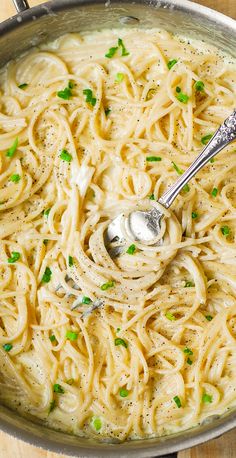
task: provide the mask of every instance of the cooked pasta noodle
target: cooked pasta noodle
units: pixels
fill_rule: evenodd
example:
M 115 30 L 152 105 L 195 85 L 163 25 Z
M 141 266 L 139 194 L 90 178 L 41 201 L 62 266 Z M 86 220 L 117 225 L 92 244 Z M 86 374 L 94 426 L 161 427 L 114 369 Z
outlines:
M 108 440 L 119 440 L 168 434 L 197 425 L 212 415 L 220 415 L 235 404 L 236 396 L 236 162 L 234 144 L 230 145 L 202 170 L 182 191 L 170 210 L 166 210 L 160 237 L 163 243 L 153 246 L 127 239 L 123 254 L 113 260 L 105 246 L 104 235 L 109 222 L 119 213 L 159 205 L 156 201 L 190 164 L 219 125 L 232 112 L 236 102 L 236 63 L 229 57 L 200 41 L 196 42 L 155 30 L 127 29 L 64 36 L 51 44 L 44 45 L 9 63 L 1 72 L 0 121 L 0 345 L 1 402 L 54 428 L 80 435 L 86 435 Z

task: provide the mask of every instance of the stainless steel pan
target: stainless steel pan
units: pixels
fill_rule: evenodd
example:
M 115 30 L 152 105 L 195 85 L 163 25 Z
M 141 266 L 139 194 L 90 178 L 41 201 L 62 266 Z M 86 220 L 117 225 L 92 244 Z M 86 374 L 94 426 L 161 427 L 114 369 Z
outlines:
M 147 28 L 154 27 L 159 27 L 189 36 L 203 39 L 236 56 L 236 21 L 216 12 L 186 0 L 107 0 L 105 4 L 103 0 L 55 0 L 30 9 L 26 0 L 13 0 L 18 12 L 16 16 L 0 24 L 0 67 L 8 61 L 32 46 L 37 45 L 44 41 L 54 39 L 58 36 L 67 32 L 89 30 L 94 30 L 106 27 L 129 27 L 138 26 Z M 224 416 L 220 418 L 213 417 L 211 421 L 188 431 L 164 438 L 145 440 L 130 441 L 122 444 L 100 443 L 90 440 L 76 437 L 50 430 L 39 424 L 34 423 L 33 419 L 26 420 L 2 406 L 0 410 L 0 429 L 32 444 L 54 451 L 74 456 L 87 457 L 134 458 L 161 456 L 189 447 L 214 438 L 220 435 L 236 426 L 236 410 L 229 412 Z

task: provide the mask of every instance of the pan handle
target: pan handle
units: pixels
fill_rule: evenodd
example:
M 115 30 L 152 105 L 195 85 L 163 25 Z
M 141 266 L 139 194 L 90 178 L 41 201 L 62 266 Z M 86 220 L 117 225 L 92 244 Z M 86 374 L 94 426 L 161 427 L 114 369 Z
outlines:
M 29 5 L 27 0 L 13 0 L 14 5 L 17 11 L 18 12 L 22 12 L 28 9 L 29 9 Z

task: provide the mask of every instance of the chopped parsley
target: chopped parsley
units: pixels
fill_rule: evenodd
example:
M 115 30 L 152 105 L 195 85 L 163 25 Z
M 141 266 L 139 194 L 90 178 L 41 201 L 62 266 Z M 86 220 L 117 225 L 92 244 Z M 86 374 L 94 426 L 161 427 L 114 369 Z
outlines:
M 151 200 L 155 200 L 155 197 L 153 193 L 149 196 L 150 201 Z
M 65 99 L 63 100 L 68 100 L 72 97 L 72 93 L 71 89 L 72 89 L 71 85 L 74 84 L 69 82 L 67 87 L 63 90 L 57 92 L 57 96 L 60 98 Z
M 60 157 L 63 161 L 70 162 L 71 162 L 72 158 L 72 155 L 69 153 L 68 152 L 66 149 L 63 149 L 60 155 Z
M 49 338 L 51 342 L 55 342 L 56 340 L 56 338 L 54 334 L 50 336 L 49 337 Z
M 19 140 L 18 141 L 18 137 L 17 137 L 10 148 L 7 151 L 6 156 L 9 157 L 13 157 L 13 156 L 15 153 L 17 149 Z
M 14 183 L 18 183 L 19 182 L 21 178 L 19 174 L 14 174 L 10 177 L 10 181 Z
M 53 399 L 50 403 L 49 408 L 49 413 L 50 413 L 55 409 L 56 405 L 55 399 L 54 401 Z
M 210 134 L 203 136 L 201 139 L 201 143 L 204 145 L 206 145 L 212 137 L 213 135 L 214 134 Z
M 49 241 L 48 239 L 45 239 L 44 238 L 43 243 L 46 247 Z
M 128 56 L 129 54 L 129 53 L 126 48 L 124 44 L 122 39 L 120 37 L 118 40 L 118 45 L 121 49 L 121 55 L 124 56 Z
M 178 167 L 175 162 L 172 161 L 172 164 L 178 175 L 182 175 L 183 174 L 183 170 Z
M 193 361 L 189 358 L 187 358 L 187 363 L 188 365 L 192 365 Z
M 6 344 L 5 345 L 4 343 L 3 348 L 6 352 L 9 352 L 13 347 L 14 346 L 10 343 Z
M 123 397 L 127 397 L 129 394 L 128 390 L 124 388 L 121 388 L 119 392 L 120 396 Z
M 69 267 L 72 267 L 74 264 L 73 257 L 69 255 L 68 259 L 68 263 Z
M 176 97 L 179 102 L 186 104 L 188 103 L 189 97 L 186 93 L 185 95 L 181 90 L 179 93 L 177 93 Z
M 211 193 L 212 196 L 215 197 L 217 196 L 218 192 L 218 188 L 216 188 L 214 187 Z
M 131 244 L 128 248 L 126 252 L 127 253 L 131 255 L 133 255 L 136 249 L 136 245 L 135 244 Z
M 124 44 L 122 39 L 120 37 L 118 40 L 118 46 L 109 48 L 109 50 L 105 55 L 105 57 L 110 58 L 111 58 L 115 55 L 119 48 L 121 49 L 121 56 L 128 56 L 129 54 L 129 53 L 126 48 Z
M 201 81 L 196 81 L 194 85 L 196 90 L 196 91 L 200 92 L 204 91 L 204 86 L 205 86 L 203 82 Z
M 187 347 L 183 350 L 184 353 L 189 355 L 193 355 L 193 351 Z
M 59 384 L 54 384 L 53 389 L 53 390 L 55 393 L 64 394 L 65 392 L 64 388 Z
M 120 332 L 121 328 L 119 326 L 116 330 L 117 333 Z
M 111 110 L 110 108 L 106 108 L 105 111 L 105 115 L 108 116 L 110 114 Z
M 114 281 L 109 281 L 101 285 L 100 289 L 104 291 L 110 288 L 114 287 L 115 283 Z
M 66 338 L 70 340 L 70 341 L 74 341 L 77 340 L 78 337 L 78 333 L 70 330 L 69 329 L 66 333 Z
M 69 81 L 68 85 L 69 89 L 73 89 L 75 85 L 72 81 Z
M 100 418 L 98 417 L 93 417 L 91 423 L 95 430 L 98 431 L 102 428 L 102 422 Z
M 183 170 L 182 169 L 178 167 L 176 163 L 172 161 L 172 164 L 178 175 L 182 175 L 183 174 Z M 190 189 L 188 184 L 187 184 L 183 186 L 183 190 L 186 192 L 189 192 Z
M 92 301 L 89 297 L 85 296 L 83 296 L 82 300 L 82 304 L 90 304 Z
M 215 161 L 215 158 L 211 158 L 209 162 L 212 163 L 216 162 Z
M 146 156 L 146 161 L 149 162 L 159 162 L 163 159 L 161 157 L 157 156 L 148 156 L 147 158 Z
M 177 396 L 176 395 L 173 399 L 173 400 L 177 406 L 179 408 L 183 407 L 182 406 L 180 398 Z
M 86 97 L 85 101 L 91 105 L 91 106 L 95 106 L 96 104 L 97 99 L 94 96 L 93 98 L 93 93 L 91 89 L 85 89 L 84 88 L 83 93 Z
M 198 213 L 196 212 L 192 212 L 192 219 L 194 219 L 198 218 Z
M 205 317 L 208 321 L 212 321 L 213 319 L 214 318 L 210 315 L 206 315 Z
M 186 281 L 185 284 L 184 288 L 185 286 L 185 288 L 188 287 L 193 287 L 196 285 L 191 281 Z
M 13 252 L 12 251 L 11 256 L 12 257 L 8 258 L 8 263 L 14 263 L 20 259 L 20 253 L 18 252 Z
M 43 283 L 49 283 L 51 279 L 52 273 L 52 272 L 49 267 L 46 267 L 46 268 L 43 275 L 42 280 Z
M 176 318 L 172 313 L 168 312 L 167 311 L 165 315 L 167 319 L 171 321 L 175 321 L 176 319 Z
M 117 47 L 113 47 L 109 48 L 109 50 L 105 55 L 105 57 L 110 58 L 112 58 L 114 56 L 118 49 L 118 45 Z
M 128 343 L 124 340 L 121 338 L 115 338 L 115 346 L 117 346 L 121 345 L 125 347 L 126 348 L 128 347 Z
M 176 88 L 176 92 L 179 93 L 181 92 L 181 89 L 178 85 Z
M 117 73 L 116 75 L 115 82 L 122 82 L 124 78 L 125 75 L 122 73 Z
M 18 88 L 22 89 L 23 91 L 28 85 L 28 83 L 23 83 L 19 85 L 18 84 Z
M 177 59 L 173 59 L 169 61 L 168 60 L 167 66 L 169 70 L 178 62 Z
M 202 397 L 202 402 L 205 403 L 212 403 L 212 395 L 210 395 L 206 393 L 204 393 Z
M 222 226 L 221 229 L 221 233 L 225 236 L 227 237 L 230 233 L 230 229 L 229 226 L 225 225 L 227 226 Z
M 51 210 L 51 208 L 49 208 L 45 210 L 44 211 L 43 213 L 46 218 L 48 218 L 49 214 Z

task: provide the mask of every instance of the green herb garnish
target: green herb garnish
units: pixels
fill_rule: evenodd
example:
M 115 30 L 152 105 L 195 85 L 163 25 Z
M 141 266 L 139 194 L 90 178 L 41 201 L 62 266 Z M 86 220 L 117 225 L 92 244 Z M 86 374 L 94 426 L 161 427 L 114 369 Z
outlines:
M 121 328 L 119 326 L 116 330 L 117 333 L 120 332 Z
M 115 283 L 114 281 L 109 281 L 101 285 L 100 289 L 104 291 L 110 288 L 114 287 Z
M 109 50 L 105 55 L 105 57 L 110 58 L 112 58 L 114 56 L 118 49 L 118 45 L 117 47 L 113 47 L 109 48 Z
M 68 260 L 69 267 L 72 267 L 74 264 L 73 257 L 69 255 Z
M 129 394 L 128 390 L 124 388 L 121 388 L 119 392 L 120 396 L 123 397 L 127 397 Z
M 102 422 L 100 418 L 98 417 L 93 417 L 92 420 L 92 425 L 96 431 L 99 431 L 102 427 Z
M 127 253 L 131 255 L 133 255 L 136 249 L 136 248 L 135 244 L 131 244 L 128 248 L 126 252 Z
M 18 137 L 17 137 L 10 148 L 8 150 L 6 154 L 7 157 L 13 157 L 13 156 L 17 149 L 19 140 L 18 141 Z
M 14 174 L 10 177 L 10 181 L 14 183 L 18 183 L 19 182 L 21 178 L 19 174 Z
M 51 279 L 52 273 L 52 272 L 49 267 L 46 267 L 45 271 L 42 278 L 42 282 L 45 283 L 49 283 Z
M 129 54 L 129 53 L 126 48 L 124 44 L 122 39 L 120 37 L 118 40 L 118 46 L 121 47 L 121 51 L 122 51 L 121 55 L 124 56 L 128 56 Z
M 212 321 L 213 319 L 214 318 L 210 315 L 206 315 L 205 317 L 208 321 Z
M 116 338 L 115 341 L 115 346 L 117 346 L 121 345 L 125 347 L 126 348 L 128 347 L 128 343 L 124 340 L 121 338 Z
M 177 396 L 176 395 L 173 399 L 173 400 L 177 406 L 179 408 L 183 407 L 182 406 L 180 398 Z
M 205 403 L 212 403 L 212 398 L 213 396 L 206 393 L 204 393 L 202 397 L 202 402 Z
M 19 85 L 18 84 L 18 88 L 22 89 L 23 90 L 29 85 L 27 83 L 23 83 Z
M 178 85 L 176 88 L 176 92 L 179 93 L 181 92 L 181 89 Z
M 217 196 L 218 192 L 218 188 L 216 188 L 214 187 L 211 193 L 212 196 L 215 197 Z
M 6 352 L 9 352 L 13 347 L 14 346 L 10 343 L 6 344 L 5 345 L 4 343 L 3 348 Z
M 151 200 L 155 200 L 155 197 L 153 193 L 149 196 L 150 201 Z
M 204 91 L 204 86 L 205 86 L 203 82 L 201 81 L 196 81 L 194 85 L 196 90 L 196 91 L 200 92 Z
M 230 234 L 230 230 L 229 226 L 225 225 L 227 226 L 222 226 L 221 228 L 221 232 L 224 236 L 228 236 Z
M 51 342 L 55 342 L 56 340 L 56 339 L 55 335 L 51 335 L 50 337 L 49 335 L 49 338 Z
M 78 337 L 78 333 L 70 330 L 69 329 L 66 333 L 66 338 L 70 340 L 70 341 L 74 341 L 77 340 Z
M 91 105 L 91 106 L 95 106 L 97 100 L 94 96 L 93 98 L 93 93 L 91 89 L 85 89 L 84 88 L 83 93 L 86 97 L 85 101 Z
M 181 90 L 179 93 L 177 93 L 176 97 L 179 102 L 186 104 L 188 103 L 189 97 L 186 93 L 185 95 Z
M 163 159 L 161 157 L 155 156 L 148 156 L 147 158 L 146 156 L 146 161 L 149 162 L 159 162 Z
M 175 164 L 172 160 L 172 164 L 178 175 L 182 175 L 183 174 L 183 170 L 179 168 L 176 164 L 176 162 Z
M 211 158 L 209 162 L 212 163 L 216 162 L 215 161 L 215 158 Z
M 60 394 L 64 394 L 65 392 L 64 388 L 59 384 L 54 384 L 53 389 L 53 391 Z
M 123 81 L 125 75 L 122 73 L 117 73 L 116 75 L 115 82 L 119 82 L 119 83 Z
M 92 301 L 89 297 L 85 296 L 83 296 L 82 300 L 82 304 L 90 304 Z
M 170 60 L 167 64 L 167 66 L 169 70 L 178 62 L 177 59 L 174 59 Z
M 44 238 L 43 243 L 46 247 L 49 241 L 48 239 L 45 239 Z
M 184 353 L 189 355 L 193 355 L 193 351 L 187 347 L 183 350 Z
M 194 219 L 198 218 L 198 213 L 196 212 L 192 212 L 192 219 Z
M 11 256 L 12 257 L 8 258 L 8 263 L 14 263 L 20 259 L 20 253 L 18 252 L 13 252 L 12 251 Z
M 68 86 L 63 90 L 57 92 L 57 96 L 60 98 L 64 99 L 65 100 L 69 100 L 72 95 L 71 87 L 71 83 L 68 83 Z
M 167 311 L 165 315 L 167 319 L 171 321 L 175 321 L 176 319 L 176 318 L 172 313 L 168 312 Z
M 110 114 L 111 110 L 110 108 L 106 108 L 105 111 L 105 115 L 108 116 Z
M 43 213 L 46 218 L 48 218 L 49 214 L 51 210 L 51 208 L 49 208 L 45 210 L 44 211 Z
M 49 413 L 50 413 L 55 409 L 56 405 L 55 399 L 54 401 L 53 399 L 50 403 L 49 408 Z
M 191 281 L 186 281 L 185 284 L 184 288 L 185 287 L 193 287 L 196 285 Z
M 67 150 L 63 149 L 59 157 L 64 161 L 69 162 L 71 162 L 72 159 L 72 155 L 70 153 L 69 154 Z
M 201 143 L 204 145 L 206 145 L 212 137 L 213 135 L 214 134 L 209 134 L 207 135 L 202 137 L 201 139 Z
M 187 358 L 187 362 L 186 360 L 187 364 L 192 365 L 193 361 L 189 358 Z

